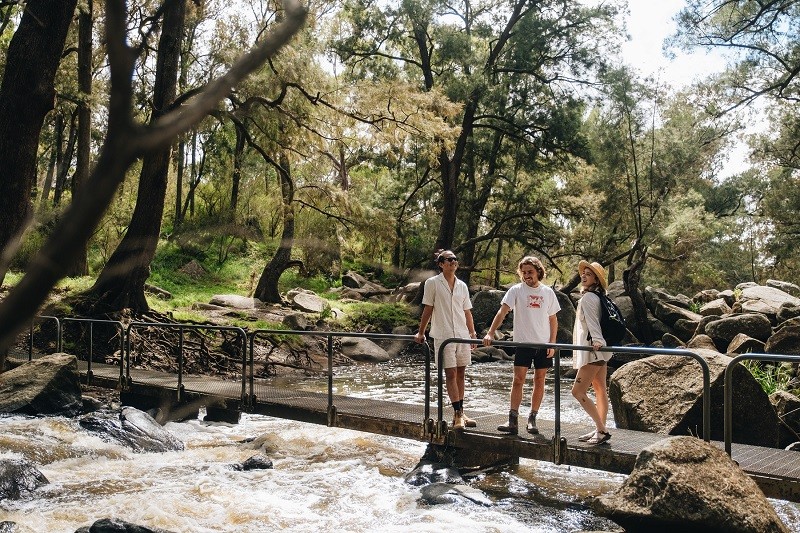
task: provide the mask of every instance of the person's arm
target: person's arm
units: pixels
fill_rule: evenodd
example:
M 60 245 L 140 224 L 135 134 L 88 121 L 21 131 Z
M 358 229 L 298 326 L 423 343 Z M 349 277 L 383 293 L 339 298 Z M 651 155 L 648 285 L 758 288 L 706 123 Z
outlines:
M 475 339 L 477 338 L 477 336 L 474 325 L 474 321 L 473 316 L 470 309 L 464 310 L 466 324 L 469 332 L 470 338 Z M 473 348 L 476 345 L 472 345 Z
M 425 305 L 422 312 L 420 319 L 420 323 L 418 331 L 415 337 L 415 342 L 422 344 L 425 340 L 425 331 L 433 312 L 433 306 L 429 305 Z
M 558 324 L 557 316 L 558 315 L 554 314 L 549 316 L 550 335 L 549 340 L 550 343 L 555 343 L 557 338 Z M 547 348 L 547 357 L 552 358 L 555 353 L 555 348 Z
M 487 333 L 483 339 L 483 346 L 490 346 L 494 339 L 496 331 L 502 323 L 505 317 L 511 309 L 507 304 L 503 303 L 496 314 L 493 320 Z
M 601 303 L 598 295 L 587 291 L 583 296 L 583 309 L 584 317 L 591 340 L 593 349 L 598 349 L 606 344 L 600 324 L 601 309 L 600 308 Z

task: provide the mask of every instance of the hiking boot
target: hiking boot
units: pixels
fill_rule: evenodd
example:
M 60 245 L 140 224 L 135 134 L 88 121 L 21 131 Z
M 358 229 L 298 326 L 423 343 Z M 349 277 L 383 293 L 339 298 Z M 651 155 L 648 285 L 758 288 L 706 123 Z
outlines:
M 526 429 L 528 433 L 533 434 L 538 434 L 539 431 L 536 425 L 536 413 L 531 413 L 528 418 Z
M 464 426 L 468 428 L 472 428 L 477 427 L 477 421 L 474 419 L 469 418 L 462 410 L 461 414 L 464 422 Z
M 456 411 L 454 415 L 453 424 L 453 429 L 465 429 L 465 423 L 463 413 L 462 411 Z
M 504 433 L 508 433 L 514 435 L 518 434 L 518 412 L 511 410 L 509 413 L 509 420 L 507 425 L 501 425 L 497 427 L 497 430 Z

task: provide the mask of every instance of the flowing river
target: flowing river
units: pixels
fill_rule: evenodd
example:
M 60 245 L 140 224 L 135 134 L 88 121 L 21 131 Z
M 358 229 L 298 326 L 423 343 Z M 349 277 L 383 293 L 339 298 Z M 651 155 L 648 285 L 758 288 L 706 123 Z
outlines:
M 422 498 L 420 488 L 404 482 L 404 475 L 413 469 L 426 449 L 422 443 L 244 413 L 239 424 L 207 423 L 197 420 L 167 424 L 166 428 L 185 443 L 185 451 L 162 453 L 135 453 L 119 445 L 108 443 L 83 430 L 70 418 L 0 417 L 0 457 L 31 459 L 50 482 L 29 498 L 17 501 L 0 501 L 0 521 L 14 521 L 34 532 L 70 533 L 101 518 L 112 517 L 142 525 L 186 533 L 294 531 L 380 532 L 407 531 L 567 532 L 600 530 L 620 531 L 617 525 L 594 514 L 587 505 L 591 498 L 620 486 L 625 476 L 523 459 L 515 469 L 470 478 L 469 487 L 481 491 L 484 497 L 433 505 Z M 421 374 L 419 362 L 401 360 L 386 364 L 336 369 L 336 393 L 414 403 L 420 402 Z M 475 364 L 468 369 L 467 406 L 474 410 L 507 412 L 511 372 L 510 363 Z M 586 421 L 586 416 L 569 394 L 569 382 L 562 382 L 562 421 Z M 789 502 L 770 500 L 790 530 L 800 531 L 800 506 Z M 260 451 L 273 461 L 274 469 L 238 471 L 231 468 Z M 552 384 L 550 380 L 540 417 L 553 419 Z M 297 379 L 296 387 L 322 387 L 317 380 Z M 530 396 L 526 386 L 523 413 Z

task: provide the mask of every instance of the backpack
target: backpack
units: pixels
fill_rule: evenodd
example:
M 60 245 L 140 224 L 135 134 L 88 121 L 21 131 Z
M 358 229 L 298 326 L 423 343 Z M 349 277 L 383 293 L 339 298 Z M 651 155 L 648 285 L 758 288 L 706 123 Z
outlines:
M 626 323 L 620 310 L 614 302 L 607 295 L 596 292 L 594 293 L 599 297 L 601 305 L 601 310 L 600 325 L 603 336 L 608 346 L 618 346 L 627 333 Z M 591 340 L 591 336 L 588 336 L 589 340 Z

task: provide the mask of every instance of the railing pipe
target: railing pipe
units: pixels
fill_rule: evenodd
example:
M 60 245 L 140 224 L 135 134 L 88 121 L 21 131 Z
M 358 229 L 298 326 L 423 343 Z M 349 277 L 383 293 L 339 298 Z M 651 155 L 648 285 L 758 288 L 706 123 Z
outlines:
M 703 374 L 703 438 L 706 442 L 710 442 L 710 415 L 711 411 L 710 394 L 710 370 L 707 362 L 699 355 L 689 350 L 641 347 L 615 347 L 605 346 L 598 350 L 602 352 L 623 353 L 633 353 L 649 355 L 664 355 L 685 356 L 693 358 L 700 364 Z M 491 346 L 498 346 L 542 348 L 555 348 L 557 355 L 560 350 L 583 351 L 590 351 L 592 347 L 577 345 L 554 343 L 527 343 L 507 341 L 493 341 Z M 440 364 L 444 348 L 448 343 L 476 344 L 475 339 L 448 338 L 440 344 L 439 350 Z M 443 421 L 443 398 L 441 390 L 441 368 L 439 374 L 439 421 Z M 556 417 L 559 421 L 556 430 L 555 438 L 560 440 L 560 402 L 559 408 L 556 412 Z M 556 381 L 561 377 L 556 375 Z
M 776 362 L 800 362 L 800 355 L 769 354 L 761 353 L 746 353 L 735 356 L 728 364 L 725 370 L 724 393 L 724 401 L 723 405 L 724 413 L 724 425 L 723 429 L 725 450 L 730 457 L 732 453 L 732 441 L 733 393 L 732 389 L 733 383 L 733 368 L 740 362 L 746 360 L 752 360 Z
M 37 320 L 40 321 L 53 320 L 56 324 L 56 352 L 61 352 L 61 345 L 60 341 L 61 337 L 61 323 L 58 317 L 45 315 L 37 315 L 30 319 L 28 345 L 28 361 L 32 361 L 33 357 L 34 341 L 34 326 Z
M 94 324 L 112 325 L 118 330 L 120 337 L 120 379 L 122 379 L 123 360 L 123 356 L 125 349 L 125 329 L 123 324 L 119 321 L 103 319 L 81 318 L 66 317 L 62 319 L 62 325 L 59 329 L 59 337 L 58 341 L 59 351 L 63 345 L 63 339 L 64 331 L 67 323 L 89 323 L 89 352 L 87 364 L 87 379 L 91 380 L 92 374 L 93 352 L 93 328 Z
M 179 329 L 178 376 L 178 399 L 180 400 L 182 396 L 183 349 L 184 339 L 184 331 L 189 330 L 193 331 L 197 330 L 230 331 L 235 333 L 242 341 L 240 345 L 242 349 L 246 351 L 247 345 L 247 334 L 241 327 L 228 326 L 206 325 L 196 325 L 176 323 L 156 323 L 135 321 L 128 324 L 126 331 L 126 345 L 127 375 L 128 383 L 130 383 L 130 363 L 131 341 L 131 330 L 139 328 L 150 328 Z M 241 380 L 245 384 L 247 379 L 246 370 L 246 365 L 243 365 Z M 242 403 L 246 403 L 247 399 L 244 395 L 241 399 Z M 243 356 L 243 360 L 246 361 L 246 352 Z M 245 385 L 241 388 L 245 391 Z
M 333 393 L 334 374 L 333 363 L 333 339 L 339 337 L 353 337 L 374 339 L 403 340 L 414 342 L 416 336 L 412 335 L 389 334 L 358 332 L 324 332 L 308 330 L 257 329 L 249 333 L 250 340 L 251 366 L 250 393 L 252 397 L 254 390 L 254 367 L 252 360 L 255 338 L 261 334 L 312 336 L 325 336 L 327 340 L 328 364 L 327 375 L 328 381 L 328 413 L 336 412 Z M 430 416 L 430 402 L 429 398 L 430 384 L 430 352 L 426 345 L 425 351 L 426 356 L 425 419 L 423 423 L 423 427 L 427 422 Z M 440 409 L 440 421 L 441 419 L 441 407 Z
M 328 372 L 327 380 L 328 398 L 328 413 L 331 413 L 334 406 L 333 395 L 333 334 L 328 334 L 327 337 Z M 329 419 L 329 426 L 332 421 Z

